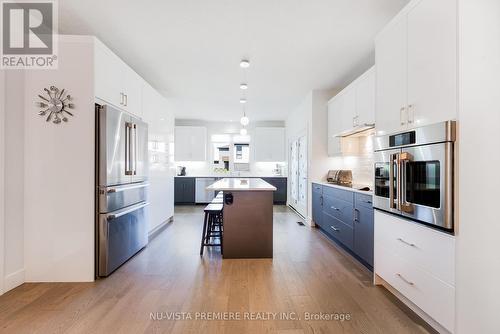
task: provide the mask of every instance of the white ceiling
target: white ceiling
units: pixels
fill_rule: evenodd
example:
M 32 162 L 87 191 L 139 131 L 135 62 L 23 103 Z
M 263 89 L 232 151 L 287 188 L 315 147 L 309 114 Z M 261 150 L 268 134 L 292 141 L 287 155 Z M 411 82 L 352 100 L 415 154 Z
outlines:
M 239 119 L 241 112 L 239 83 L 245 81 L 249 83 L 247 111 L 252 120 L 281 120 L 313 89 L 342 88 L 374 63 L 373 37 L 409 1 L 405 0 L 246 0 L 156 0 L 134 1 L 112 0 L 59 0 L 59 25 L 61 34 L 94 34 L 172 102 L 177 118 L 189 118 L 224 121 Z M 239 68 L 239 60 L 247 57 L 251 62 L 251 67 L 245 71 Z

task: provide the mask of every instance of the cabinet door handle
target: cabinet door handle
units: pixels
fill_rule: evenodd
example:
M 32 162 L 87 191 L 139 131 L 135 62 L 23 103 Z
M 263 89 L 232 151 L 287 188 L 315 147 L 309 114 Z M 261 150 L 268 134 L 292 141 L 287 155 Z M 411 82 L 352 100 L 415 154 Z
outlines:
M 340 211 L 340 209 L 333 206 L 331 206 L 331 209 L 333 209 L 337 211 Z
M 320 197 L 320 203 L 322 207 L 323 205 L 323 196 Z
M 412 104 L 408 105 L 408 116 L 407 114 L 408 119 L 408 123 L 411 124 L 414 122 L 414 106 L 415 105 Z
M 339 229 L 334 227 L 335 226 L 330 226 L 332 230 L 333 229 L 335 232 L 339 232 L 340 230 Z
M 407 245 L 412 247 L 416 247 L 417 246 L 413 243 L 411 243 L 401 238 L 397 238 L 397 240 Z
M 405 112 L 406 108 L 407 107 L 403 106 L 400 109 L 400 125 L 402 125 L 402 126 L 406 124 L 406 121 L 404 117 Z
M 124 103 L 124 95 L 121 91 L 120 93 L 120 104 L 123 105 Z
M 359 222 L 359 211 L 356 207 L 354 210 L 354 220 L 355 222 Z
M 415 284 L 415 283 L 408 280 L 402 275 L 400 273 L 396 273 L 397 276 L 402 280 L 409 285 L 414 286 Z
M 128 106 L 128 95 L 126 94 L 124 94 L 124 106 Z

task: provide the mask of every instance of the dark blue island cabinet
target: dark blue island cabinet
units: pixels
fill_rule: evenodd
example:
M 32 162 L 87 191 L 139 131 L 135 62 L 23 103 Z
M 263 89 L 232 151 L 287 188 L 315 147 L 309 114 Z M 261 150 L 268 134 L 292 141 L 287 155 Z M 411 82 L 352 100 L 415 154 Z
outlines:
M 374 215 L 371 195 L 341 189 L 329 186 L 313 183 L 312 186 L 312 218 L 316 225 L 329 237 L 341 246 L 366 266 L 371 269 L 373 268 L 374 234 Z

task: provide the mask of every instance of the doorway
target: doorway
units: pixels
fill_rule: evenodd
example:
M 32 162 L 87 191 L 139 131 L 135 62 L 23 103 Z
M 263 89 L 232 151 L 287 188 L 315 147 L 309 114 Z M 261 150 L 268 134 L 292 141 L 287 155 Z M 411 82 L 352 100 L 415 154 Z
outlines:
M 289 173 L 290 185 L 290 198 L 289 205 L 296 211 L 305 218 L 307 215 L 307 183 L 308 179 L 307 148 L 307 135 L 303 135 L 293 140 L 289 144 L 289 163 L 290 169 Z

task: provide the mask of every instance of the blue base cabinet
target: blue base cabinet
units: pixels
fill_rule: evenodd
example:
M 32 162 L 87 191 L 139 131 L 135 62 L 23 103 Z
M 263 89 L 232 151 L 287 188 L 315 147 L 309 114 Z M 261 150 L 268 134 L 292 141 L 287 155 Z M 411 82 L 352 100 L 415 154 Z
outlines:
M 336 188 L 314 183 L 312 185 L 312 218 L 315 224 L 328 236 L 357 258 L 361 262 L 370 269 L 373 269 L 374 235 L 374 214 L 371 195 Z

